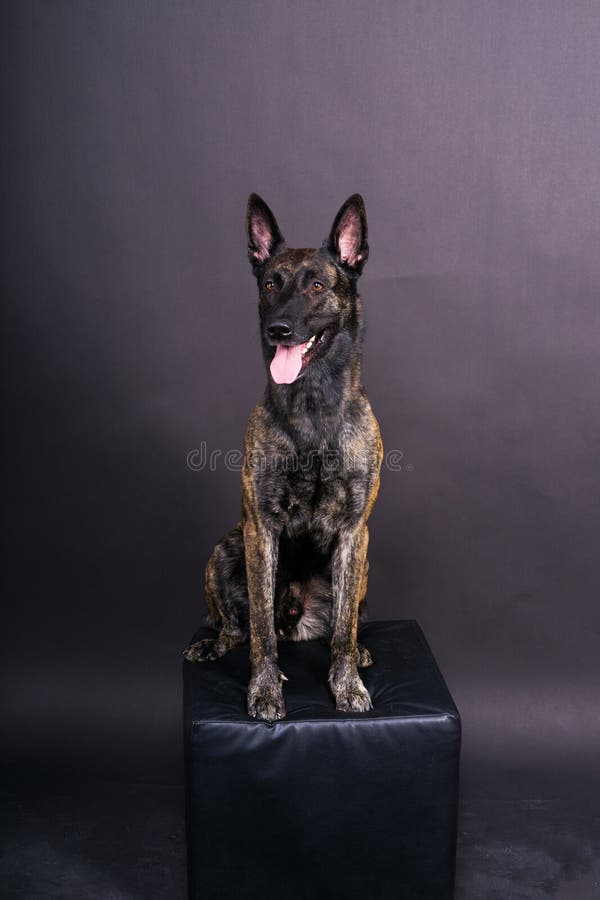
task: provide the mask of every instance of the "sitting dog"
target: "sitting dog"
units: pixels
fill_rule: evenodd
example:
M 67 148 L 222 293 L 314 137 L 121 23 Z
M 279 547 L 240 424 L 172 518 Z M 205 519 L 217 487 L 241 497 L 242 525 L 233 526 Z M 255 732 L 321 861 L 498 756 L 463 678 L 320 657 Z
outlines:
M 275 720 L 285 716 L 282 682 L 286 679 L 278 667 L 276 617 L 287 637 L 304 634 L 313 637 L 322 629 L 331 646 L 329 684 L 338 710 L 366 711 L 373 705 L 357 669 L 372 662 L 367 650 L 357 645 L 357 626 L 367 587 L 368 520 L 378 492 L 383 451 L 379 429 L 361 381 L 362 307 L 356 284 L 368 256 L 367 225 L 363 199 L 355 193 L 340 208 L 327 238 L 319 249 L 288 249 L 272 212 L 260 196 L 250 195 L 247 212 L 248 254 L 258 285 L 262 350 L 269 377 L 265 396 L 251 414 L 246 431 L 242 475 L 242 513 L 240 522 L 217 544 L 205 570 L 205 592 L 210 621 L 219 631 L 218 636 L 192 644 L 184 653 L 189 661 L 216 659 L 250 636 L 252 673 L 248 690 L 248 714 L 260 719 Z M 289 620 L 291 607 L 297 609 L 295 626 Z M 293 586 L 298 604 L 289 604 Z

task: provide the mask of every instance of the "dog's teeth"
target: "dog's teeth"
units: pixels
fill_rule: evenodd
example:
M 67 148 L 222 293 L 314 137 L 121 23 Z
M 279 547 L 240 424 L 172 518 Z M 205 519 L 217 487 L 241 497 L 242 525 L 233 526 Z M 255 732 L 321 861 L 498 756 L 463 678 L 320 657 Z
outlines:
M 310 350 L 314 343 L 316 336 L 312 336 L 306 344 L 304 350 L 301 352 L 304 354 L 309 350 Z

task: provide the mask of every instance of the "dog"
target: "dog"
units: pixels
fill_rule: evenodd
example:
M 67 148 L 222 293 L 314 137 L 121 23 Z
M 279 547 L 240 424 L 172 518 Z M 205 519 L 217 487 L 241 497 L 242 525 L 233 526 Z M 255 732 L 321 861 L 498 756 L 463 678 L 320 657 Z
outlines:
M 205 570 L 205 592 L 209 622 L 219 630 L 218 636 L 192 644 L 183 653 L 190 662 L 217 659 L 249 637 L 252 664 L 246 705 L 250 716 L 270 722 L 285 717 L 283 682 L 287 679 L 278 666 L 276 618 L 289 620 L 292 585 L 298 599 L 296 627 L 282 626 L 290 635 L 305 633 L 300 626 L 311 621 L 310 635 L 327 637 L 332 651 L 328 680 L 337 710 L 363 712 L 373 707 L 357 668 L 372 663 L 368 651 L 357 643 L 357 626 L 367 589 L 368 520 L 378 493 L 383 450 L 379 427 L 360 379 L 364 313 L 356 285 L 369 253 L 366 212 L 362 196 L 354 193 L 341 207 L 321 248 L 288 249 L 273 213 L 257 194 L 250 194 L 247 211 L 248 256 L 258 285 L 260 332 L 268 379 L 264 399 L 256 405 L 247 424 L 241 479 L 241 520 L 216 546 Z

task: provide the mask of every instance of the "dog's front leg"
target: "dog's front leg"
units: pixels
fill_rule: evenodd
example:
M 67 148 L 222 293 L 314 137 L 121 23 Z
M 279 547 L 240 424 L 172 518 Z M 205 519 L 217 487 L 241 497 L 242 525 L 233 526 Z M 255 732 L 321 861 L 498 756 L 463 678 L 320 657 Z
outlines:
M 358 614 L 368 543 L 368 528 L 362 520 L 357 525 L 343 529 L 339 535 L 332 559 L 332 587 L 333 593 L 331 655 L 331 666 L 329 674 L 329 684 L 335 698 L 337 710 L 364 712 L 372 707 L 370 696 L 358 673 L 357 662 L 358 658 L 357 641 Z
M 254 717 L 270 721 L 283 718 L 285 714 L 281 681 L 285 678 L 278 668 L 277 647 L 274 619 L 274 595 L 278 548 L 278 534 L 254 520 L 246 523 L 244 527 L 244 537 L 249 605 L 251 660 L 252 671 L 248 691 L 248 714 Z

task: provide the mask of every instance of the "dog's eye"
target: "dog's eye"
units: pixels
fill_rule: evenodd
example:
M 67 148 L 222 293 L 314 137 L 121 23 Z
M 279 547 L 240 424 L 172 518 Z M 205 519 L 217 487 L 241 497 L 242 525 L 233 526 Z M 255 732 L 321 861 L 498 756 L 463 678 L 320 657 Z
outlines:
M 324 284 L 318 281 L 314 281 L 312 285 L 312 289 L 316 292 L 321 292 L 324 288 Z
M 270 292 L 274 290 L 275 288 L 275 283 L 271 280 L 268 281 L 264 284 L 265 290 Z

